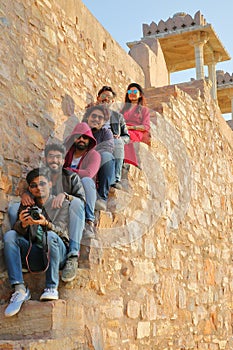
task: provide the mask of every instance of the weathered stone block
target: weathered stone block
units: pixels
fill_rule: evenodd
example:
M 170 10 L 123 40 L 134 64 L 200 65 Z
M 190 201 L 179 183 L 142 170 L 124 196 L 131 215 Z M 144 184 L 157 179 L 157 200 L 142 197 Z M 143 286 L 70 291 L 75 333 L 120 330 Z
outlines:
M 102 308 L 104 313 L 108 319 L 110 319 L 119 318 L 123 316 L 123 310 L 124 306 L 123 302 L 123 298 L 119 297 L 119 298 L 111 300 L 109 304 L 103 307 Z
M 153 320 L 156 320 L 157 316 L 157 306 L 153 295 L 147 295 L 146 298 L 146 302 L 144 310 L 143 317 L 143 318 L 147 317 L 146 318 L 151 321 Z
M 4 310 L 6 306 L 1 306 L 0 311 L 0 333 L 2 339 L 21 339 L 28 336 L 35 336 L 44 332 L 51 332 L 57 329 L 58 325 L 62 320 L 61 315 L 66 313 L 65 308 L 66 310 L 65 302 L 61 300 L 54 302 L 49 302 L 43 303 L 35 301 L 29 301 L 24 304 L 20 313 L 15 316 L 11 318 L 5 318 L 4 314 Z M 59 315 L 59 318 L 55 317 Z
M 150 335 L 150 322 L 139 322 L 137 328 L 137 339 L 141 339 L 147 337 L 151 336 Z
M 2 212 L 6 212 L 6 211 L 8 207 L 8 202 L 4 193 L 2 192 L 0 192 L 0 211 Z
M 156 256 L 156 250 L 154 242 L 152 239 L 145 239 L 145 254 L 146 258 L 155 258 Z
M 181 310 L 182 309 L 186 308 L 187 304 L 186 306 L 186 292 L 184 288 L 179 288 L 178 293 L 178 306 Z
M 140 313 L 140 305 L 137 301 L 133 300 L 130 300 L 127 304 L 127 316 L 130 318 L 134 319 L 138 317 L 139 317 Z
M 40 150 L 44 149 L 45 143 L 43 137 L 40 132 L 35 129 L 28 127 L 26 132 L 28 136 L 29 142 L 34 145 Z
M 82 332 L 84 328 L 83 307 L 76 302 L 67 302 L 61 299 L 56 301 L 43 302 L 33 301 L 31 300 L 23 304 L 22 308 L 18 314 L 11 318 L 6 318 L 4 315 L 4 310 L 6 305 L 0 307 L 0 333 L 1 339 L 12 339 L 35 338 L 46 333 L 52 336 L 71 335 L 75 333 L 78 334 Z
M 159 277 L 158 278 L 158 274 L 156 273 L 154 264 L 150 261 L 143 261 L 133 260 L 133 263 L 134 267 L 132 279 L 134 283 L 139 284 L 147 284 L 151 283 L 153 284 L 157 282 Z

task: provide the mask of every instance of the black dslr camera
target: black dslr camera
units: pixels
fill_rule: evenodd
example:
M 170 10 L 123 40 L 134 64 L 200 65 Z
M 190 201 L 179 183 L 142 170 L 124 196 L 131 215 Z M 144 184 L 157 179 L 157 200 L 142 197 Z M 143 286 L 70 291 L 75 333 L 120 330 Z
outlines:
M 28 211 L 29 215 L 31 216 L 33 220 L 39 220 L 40 218 L 40 209 L 37 207 L 35 206 L 28 209 Z

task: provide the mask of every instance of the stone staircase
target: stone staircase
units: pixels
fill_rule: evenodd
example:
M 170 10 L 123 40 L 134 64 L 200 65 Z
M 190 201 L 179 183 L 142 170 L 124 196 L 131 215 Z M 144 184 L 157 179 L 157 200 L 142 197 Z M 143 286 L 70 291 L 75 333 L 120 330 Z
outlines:
M 145 195 L 146 176 L 139 169 L 132 167 L 123 174 L 124 197 L 120 190 L 110 194 L 107 211 L 97 213 L 96 218 L 98 225 L 98 240 L 82 241 L 77 278 L 70 283 L 65 284 L 60 279 L 59 290 L 59 300 L 48 302 L 39 302 L 39 297 L 44 287 L 44 274 L 36 274 L 24 273 L 24 279 L 31 292 L 32 298 L 24 304 L 18 314 L 9 318 L 4 317 L 4 311 L 11 294 L 11 290 L 5 270 L 0 275 L 0 350 L 48 350 L 52 349 L 65 350 L 104 350 L 104 345 L 101 322 L 106 323 L 105 313 L 113 318 L 109 325 L 115 324 L 114 318 L 123 316 L 121 299 L 116 299 L 116 306 L 114 296 L 106 294 L 106 286 L 109 282 L 107 278 L 109 266 L 108 259 L 112 265 L 112 256 L 118 253 L 111 248 L 127 245 L 132 241 L 141 237 L 147 227 L 151 226 L 152 217 L 145 218 L 144 211 L 147 206 L 154 208 L 154 212 L 160 214 L 161 208 L 157 206 L 162 196 L 156 182 L 160 178 L 158 172 L 156 163 L 153 175 Z M 147 145 L 142 145 L 140 152 L 147 152 L 148 160 L 142 159 L 145 169 L 148 165 L 149 154 Z M 118 285 L 120 278 L 116 275 L 108 288 L 113 289 Z M 111 234 L 107 231 L 110 226 Z M 126 275 L 123 271 L 123 280 Z M 127 226 L 125 219 L 128 218 Z
M 48 350 L 52 349 L 65 350 L 104 350 L 104 345 L 100 318 L 105 312 L 118 315 L 120 307 L 113 305 L 113 311 L 104 304 L 111 303 L 105 288 L 105 276 L 107 264 L 104 259 L 112 259 L 112 251 L 110 247 L 118 244 L 120 224 L 123 243 L 131 238 L 126 235 L 133 231 L 122 233 L 126 228 L 123 218 L 122 210 L 128 212 L 128 216 L 139 215 L 140 200 L 135 200 L 134 193 L 142 191 L 141 186 L 143 178 L 139 170 L 132 167 L 129 177 L 138 180 L 135 184 L 137 191 L 131 188 L 132 183 L 127 181 L 128 171 L 122 178 L 125 189 L 124 197 L 119 190 L 109 196 L 108 211 L 97 213 L 96 218 L 98 225 L 98 234 L 96 240 L 82 240 L 79 261 L 79 267 L 76 279 L 69 283 L 65 283 L 60 280 L 59 289 L 59 301 L 43 302 L 38 301 L 44 286 L 44 273 L 36 274 L 24 273 L 25 284 L 30 288 L 32 298 L 24 304 L 18 314 L 7 319 L 4 315 L 4 311 L 11 294 L 11 290 L 8 280 L 6 270 L 0 274 L 0 350 Z M 142 229 L 139 224 L 136 230 L 140 234 L 146 223 L 144 223 Z M 107 227 L 111 227 L 111 235 L 109 235 Z M 108 241 L 109 236 L 113 240 Z
M 23 304 L 22 308 L 18 314 L 12 317 L 6 318 L 4 312 L 8 301 L 11 295 L 11 289 L 8 281 L 6 272 L 1 273 L 0 298 L 1 302 L 0 309 L 0 350 L 23 350 L 48 350 L 52 349 L 79 350 L 93 349 L 88 344 L 88 337 L 88 330 L 84 320 L 84 311 L 83 302 L 80 302 L 76 296 L 71 296 L 90 282 L 90 266 L 94 260 L 92 256 L 95 251 L 96 243 L 92 243 L 90 241 L 81 245 L 81 252 L 77 277 L 73 282 L 66 284 L 60 281 L 59 288 L 59 295 L 60 299 L 55 301 L 42 302 L 38 301 L 41 293 L 44 287 L 44 273 L 34 274 L 24 273 L 24 278 L 25 284 L 29 287 L 31 294 L 31 299 Z

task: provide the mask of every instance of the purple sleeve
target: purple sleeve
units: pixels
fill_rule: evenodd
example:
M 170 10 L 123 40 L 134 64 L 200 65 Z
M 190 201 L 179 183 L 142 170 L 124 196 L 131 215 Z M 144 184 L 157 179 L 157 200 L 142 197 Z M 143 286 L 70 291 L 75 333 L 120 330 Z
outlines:
M 108 152 L 113 153 L 114 147 L 114 140 L 112 132 L 110 129 L 102 128 L 99 136 L 100 136 L 97 141 L 97 145 L 95 149 L 100 153 L 104 152 Z

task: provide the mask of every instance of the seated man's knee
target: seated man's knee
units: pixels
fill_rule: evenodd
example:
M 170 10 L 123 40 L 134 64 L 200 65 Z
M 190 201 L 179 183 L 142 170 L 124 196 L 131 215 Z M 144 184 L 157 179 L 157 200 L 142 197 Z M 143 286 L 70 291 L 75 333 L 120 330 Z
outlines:
M 20 204 L 19 202 L 15 203 L 10 203 L 8 209 L 8 215 L 10 222 L 12 228 L 17 219 L 18 213 L 18 211 Z
M 77 211 L 77 212 L 81 210 L 84 210 L 84 204 L 83 200 L 77 197 L 76 198 L 75 196 L 71 202 L 70 201 L 69 212 L 73 211 Z
M 92 178 L 88 177 L 85 177 L 81 179 L 84 189 L 88 191 L 90 189 L 96 189 L 95 183 Z
M 112 153 L 108 152 L 102 152 L 101 155 L 101 165 L 100 165 L 101 167 L 105 164 L 111 161 L 113 161 L 114 158 Z
M 52 231 L 48 231 L 47 233 L 47 237 L 49 248 L 52 245 L 57 245 L 58 243 L 59 237 L 56 233 Z
M 3 239 L 4 243 L 7 243 L 12 242 L 16 240 L 18 235 L 16 231 L 14 230 L 10 230 L 8 231 L 3 235 Z

